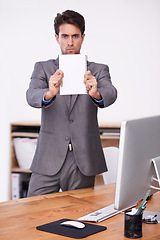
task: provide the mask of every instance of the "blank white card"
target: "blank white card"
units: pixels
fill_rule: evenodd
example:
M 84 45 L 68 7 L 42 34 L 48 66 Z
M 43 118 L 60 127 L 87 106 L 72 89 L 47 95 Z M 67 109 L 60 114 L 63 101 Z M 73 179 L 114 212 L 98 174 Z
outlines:
M 87 70 L 87 56 L 83 54 L 77 54 L 69 55 L 71 54 L 67 54 L 63 55 L 59 55 L 59 69 L 64 72 L 63 85 L 64 86 L 60 87 L 60 95 L 66 95 L 83 94 L 87 94 L 86 88 L 84 82 L 84 75 Z

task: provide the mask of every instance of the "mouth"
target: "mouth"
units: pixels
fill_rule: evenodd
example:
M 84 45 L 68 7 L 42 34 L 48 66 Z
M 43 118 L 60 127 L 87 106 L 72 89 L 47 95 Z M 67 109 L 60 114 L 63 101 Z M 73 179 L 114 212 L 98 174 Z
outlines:
M 75 49 L 73 48 L 67 48 L 67 51 L 75 51 Z

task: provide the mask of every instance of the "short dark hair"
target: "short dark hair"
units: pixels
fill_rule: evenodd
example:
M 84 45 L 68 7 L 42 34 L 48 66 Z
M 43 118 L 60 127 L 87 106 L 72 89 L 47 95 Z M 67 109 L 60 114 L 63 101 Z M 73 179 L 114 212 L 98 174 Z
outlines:
M 63 14 L 58 13 L 54 20 L 54 29 L 56 34 L 59 35 L 59 26 L 65 23 L 72 24 L 78 27 L 81 30 L 82 36 L 85 30 L 85 21 L 83 16 L 77 12 L 76 12 L 72 10 L 67 10 L 62 13 Z

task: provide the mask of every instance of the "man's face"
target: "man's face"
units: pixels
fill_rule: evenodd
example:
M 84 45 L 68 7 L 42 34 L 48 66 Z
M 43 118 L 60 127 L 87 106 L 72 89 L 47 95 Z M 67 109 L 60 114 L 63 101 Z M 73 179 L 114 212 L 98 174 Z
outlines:
M 60 25 L 59 30 L 59 35 L 56 34 L 55 36 L 58 43 L 59 43 L 62 55 L 63 54 L 79 54 L 80 52 L 81 46 L 83 42 L 85 34 L 82 35 L 80 30 L 77 26 L 70 24 L 65 23 L 65 24 Z

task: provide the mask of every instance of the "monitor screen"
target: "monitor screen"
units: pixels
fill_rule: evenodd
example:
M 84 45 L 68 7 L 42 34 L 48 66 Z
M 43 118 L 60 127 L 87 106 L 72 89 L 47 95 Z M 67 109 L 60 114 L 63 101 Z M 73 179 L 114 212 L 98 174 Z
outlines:
M 146 118 L 133 120 L 123 121 L 121 125 L 121 129 L 119 149 L 118 165 L 116 186 L 115 197 L 115 209 L 121 210 L 132 206 L 142 199 L 143 199 L 147 191 L 151 189 L 151 194 L 158 190 L 150 187 L 153 185 L 157 188 L 159 187 L 159 183 L 152 178 L 158 178 L 156 173 L 152 159 L 160 157 L 160 116 Z

